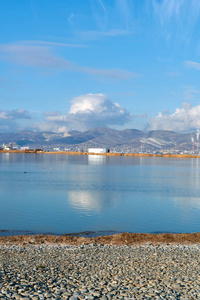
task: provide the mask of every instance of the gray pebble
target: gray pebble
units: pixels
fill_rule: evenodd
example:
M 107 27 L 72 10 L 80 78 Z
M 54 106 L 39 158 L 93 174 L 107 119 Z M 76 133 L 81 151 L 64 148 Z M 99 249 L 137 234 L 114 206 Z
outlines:
M 200 245 L 169 245 L 155 246 L 148 244 L 137 246 L 131 246 L 83 245 L 79 246 L 55 245 L 35 245 L 15 246 L 10 244 L 8 245 L 0 245 L 0 299 L 31 299 L 35 300 L 52 299 L 81 300 L 87 299 L 94 300 L 98 299 L 107 300 L 111 299 L 115 300 L 119 299 L 123 300 L 130 299 L 152 299 L 156 300 L 165 299 L 174 299 L 187 300 L 200 299 Z

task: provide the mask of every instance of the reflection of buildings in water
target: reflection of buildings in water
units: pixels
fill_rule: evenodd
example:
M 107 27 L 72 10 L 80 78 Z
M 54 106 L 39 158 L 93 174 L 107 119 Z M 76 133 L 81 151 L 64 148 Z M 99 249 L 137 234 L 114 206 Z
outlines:
M 108 157 L 107 157 L 103 155 L 88 155 L 88 163 L 91 164 L 96 164 L 100 165 L 102 164 L 106 164 L 107 160 Z
M 194 159 L 191 160 L 192 176 L 191 180 L 195 180 L 196 185 L 200 186 L 199 185 L 199 180 L 200 176 L 199 169 L 199 159 L 194 158 Z
M 176 204 L 180 205 L 180 207 L 184 210 L 188 212 L 190 209 L 194 209 L 194 208 L 199 210 L 200 208 L 200 198 L 196 197 L 176 197 L 178 198 L 174 198 L 175 205 Z
M 193 168 L 198 168 L 199 166 L 199 159 L 197 158 L 192 158 L 191 160 L 191 164 Z
M 120 197 L 118 193 L 115 198 L 114 196 L 109 193 L 104 193 L 85 191 L 69 191 L 68 194 L 68 201 L 70 205 L 76 209 L 85 211 L 86 212 L 99 212 L 103 210 L 107 207 L 111 205 L 115 205 L 116 203 L 120 201 Z
M 79 164 L 81 165 L 88 164 L 88 160 L 87 155 L 72 155 L 68 154 L 70 155 L 63 155 L 64 159 L 66 160 L 67 164 Z
M 10 160 L 10 156 L 9 153 L 3 153 L 2 156 L 2 162 L 8 162 Z
M 68 203 L 74 208 L 78 210 L 82 210 L 82 212 L 89 213 L 95 213 L 101 212 L 111 206 L 120 201 L 120 197 L 119 193 L 113 193 L 113 191 L 106 190 L 102 185 L 104 181 L 100 179 L 105 177 L 105 173 L 103 172 L 98 173 L 98 177 L 97 181 L 92 180 L 93 186 L 94 189 L 90 190 L 90 188 L 86 190 L 78 190 L 68 191 Z M 108 157 L 101 155 L 87 155 L 88 164 L 93 166 L 98 165 L 106 165 L 110 159 Z M 86 178 L 90 179 L 87 174 Z M 96 176 L 93 174 L 92 172 L 92 176 Z
M 182 194 L 184 195 L 181 197 L 174 197 L 174 202 L 176 206 L 177 209 L 177 206 L 180 210 L 185 221 L 189 222 L 188 221 L 192 224 L 194 220 L 195 216 L 195 212 L 199 214 L 200 206 L 200 195 L 199 190 L 200 182 L 199 161 L 199 159 L 193 158 L 191 159 L 186 159 L 182 161 L 180 161 L 180 165 L 183 164 L 184 168 L 180 169 L 181 175 L 179 178 L 175 178 L 178 182 L 179 180 L 180 189 L 183 189 Z

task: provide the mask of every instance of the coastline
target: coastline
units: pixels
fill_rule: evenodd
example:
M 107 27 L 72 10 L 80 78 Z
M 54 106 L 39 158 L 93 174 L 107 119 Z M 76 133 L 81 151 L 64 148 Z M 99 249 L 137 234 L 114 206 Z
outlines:
M 200 299 L 200 266 L 199 262 L 200 246 L 200 233 L 174 234 L 121 233 L 108 236 L 102 236 L 91 238 L 67 235 L 55 236 L 50 235 L 10 236 L 0 237 L 0 276 L 0 299 L 18 299 L 37 300 L 54 299 L 77 300 L 100 300 L 159 299 Z
M 132 233 L 124 232 L 110 235 L 90 237 L 81 236 L 74 234 L 51 235 L 46 234 L 28 235 L 24 234 L 20 235 L 0 236 L 0 245 L 5 244 L 27 245 L 30 244 L 36 245 L 41 244 L 54 244 L 59 245 L 63 244 L 76 246 L 97 244 L 98 245 L 103 244 L 107 245 L 126 246 L 124 245 L 130 246 L 148 244 L 156 245 L 161 244 L 186 244 L 184 245 L 200 244 L 200 232 L 194 233 L 164 233 L 160 234 L 138 233 Z
M 28 150 L 0 150 L 0 154 L 5 153 L 13 153 L 24 154 L 22 153 L 31 154 L 46 154 L 73 155 L 90 155 L 109 156 L 107 157 L 114 156 L 122 156 L 141 157 L 154 157 L 173 158 L 200 158 L 200 155 L 190 154 L 160 154 L 140 153 L 90 153 L 86 152 L 66 151 L 44 151 L 35 149 L 32 149 Z

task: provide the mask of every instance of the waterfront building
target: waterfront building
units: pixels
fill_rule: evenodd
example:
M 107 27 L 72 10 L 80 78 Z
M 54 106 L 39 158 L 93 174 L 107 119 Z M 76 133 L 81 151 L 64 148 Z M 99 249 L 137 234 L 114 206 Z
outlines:
M 88 148 L 88 153 L 109 153 L 110 152 L 109 149 L 105 148 Z

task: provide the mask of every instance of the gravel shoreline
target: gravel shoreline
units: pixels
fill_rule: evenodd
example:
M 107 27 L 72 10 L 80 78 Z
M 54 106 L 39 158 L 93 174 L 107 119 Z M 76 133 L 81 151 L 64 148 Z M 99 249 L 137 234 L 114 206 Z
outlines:
M 76 245 L 56 244 L 35 244 L 34 239 L 32 243 L 17 245 L 10 242 L 0 244 L 0 299 L 32 299 L 36 300 L 43 299 L 68 299 L 72 300 L 89 299 L 162 299 L 200 299 L 200 244 L 190 244 L 192 245 L 180 244 L 173 245 L 167 244 L 152 244 L 154 243 L 136 244 L 131 246 L 123 245 L 89 244 Z

